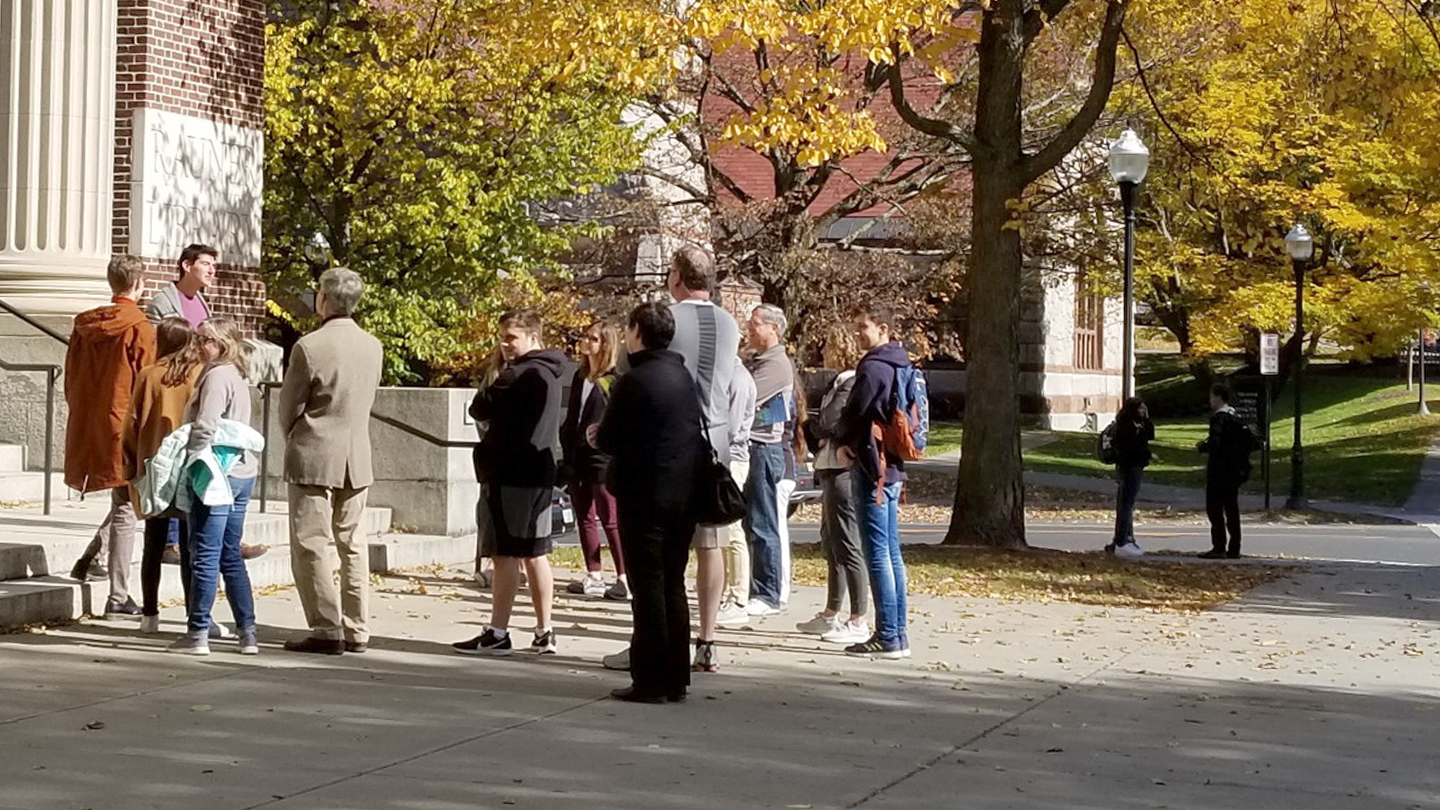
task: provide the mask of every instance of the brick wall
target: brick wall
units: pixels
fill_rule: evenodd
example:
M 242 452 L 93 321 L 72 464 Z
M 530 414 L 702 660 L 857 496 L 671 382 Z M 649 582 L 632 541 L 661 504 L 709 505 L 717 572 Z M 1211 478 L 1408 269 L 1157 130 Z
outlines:
M 118 0 L 116 99 L 115 176 L 111 248 L 116 252 L 129 252 L 132 171 L 131 160 L 134 109 L 142 106 L 255 129 L 263 127 L 263 74 L 265 5 L 263 0 Z M 257 269 L 221 264 L 216 284 L 207 295 L 215 311 L 236 318 L 250 335 L 258 335 L 263 316 L 264 286 Z M 174 257 L 147 257 L 147 292 L 175 280 Z
M 221 263 L 218 267 L 216 282 L 204 295 L 214 315 L 224 315 L 237 321 L 245 337 L 260 338 L 263 333 L 265 286 L 256 269 Z M 175 261 L 146 259 L 145 282 L 142 295 L 142 304 L 147 305 L 154 294 L 176 280 L 178 273 Z

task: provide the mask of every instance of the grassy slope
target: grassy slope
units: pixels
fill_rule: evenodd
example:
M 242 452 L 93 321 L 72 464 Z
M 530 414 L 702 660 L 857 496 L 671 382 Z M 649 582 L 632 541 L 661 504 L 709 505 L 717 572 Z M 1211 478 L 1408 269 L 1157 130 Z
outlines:
M 1312 498 L 1392 505 L 1403 504 L 1417 478 L 1426 450 L 1440 431 L 1440 417 L 1417 416 L 1414 394 L 1390 380 L 1316 376 L 1308 380 L 1303 426 L 1306 492 Z M 1203 457 L 1193 449 L 1206 433 L 1205 416 L 1157 420 L 1156 461 L 1147 472 L 1147 481 L 1196 487 L 1203 486 Z M 1027 454 L 1027 470 L 1103 476 L 1110 470 L 1094 458 L 1094 436 L 1080 434 L 1057 434 L 1057 440 Z M 1283 498 L 1289 490 L 1290 470 L 1289 456 L 1293 439 L 1292 400 L 1286 396 L 1276 403 L 1272 433 L 1272 492 Z M 1255 454 L 1256 470 L 1247 488 L 1254 493 L 1262 490 L 1259 452 Z

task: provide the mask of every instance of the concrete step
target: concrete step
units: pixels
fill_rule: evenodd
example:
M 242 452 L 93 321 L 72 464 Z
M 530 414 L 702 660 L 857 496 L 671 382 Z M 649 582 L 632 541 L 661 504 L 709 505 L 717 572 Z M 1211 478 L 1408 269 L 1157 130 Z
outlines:
M 0 582 L 48 575 L 66 575 L 93 538 L 108 509 L 108 499 L 92 497 L 83 502 L 56 503 L 51 516 L 44 516 L 38 507 L 0 509 Z M 254 503 L 247 515 L 244 543 L 284 548 L 289 542 L 288 518 L 282 503 L 271 502 L 269 513 L 259 514 Z M 369 537 L 380 537 L 391 530 L 391 509 L 371 508 L 366 511 L 364 529 Z M 138 568 L 143 551 L 143 523 L 137 526 L 137 536 L 131 563 Z
M 42 575 L 0 582 L 0 629 L 22 625 L 66 621 L 103 613 L 109 582 L 77 582 L 63 575 Z M 371 571 L 384 572 L 424 566 L 459 564 L 473 560 L 476 548 L 476 536 L 452 537 L 388 534 L 369 544 Z M 288 545 L 282 545 L 246 564 L 253 591 L 293 585 Z M 159 597 L 162 604 L 179 602 L 183 599 L 178 566 L 163 566 Z M 231 622 L 230 610 L 222 598 L 216 599 L 215 618 L 227 624 Z M 130 579 L 132 591 L 139 602 L 139 574 L 137 562 Z
M 19 504 L 39 506 L 43 502 L 45 476 L 43 472 L 6 471 L 0 463 L 0 504 L 13 505 Z M 52 504 L 71 501 L 78 502 L 78 495 L 65 487 L 63 473 L 57 472 L 51 474 Z M 90 498 L 98 497 L 92 494 Z
M 0 444 L 0 473 L 12 473 L 25 472 L 25 447 L 21 445 Z M 6 500 L 3 496 L 3 492 L 0 492 L 0 501 Z

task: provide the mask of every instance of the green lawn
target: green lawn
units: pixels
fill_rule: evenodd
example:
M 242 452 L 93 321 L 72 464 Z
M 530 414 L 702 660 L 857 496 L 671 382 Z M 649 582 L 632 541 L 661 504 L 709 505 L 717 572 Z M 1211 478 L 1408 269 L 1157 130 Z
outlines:
M 925 450 L 925 455 L 932 456 L 959 450 L 961 446 L 961 422 L 938 421 L 931 423 L 927 446 Z
M 1392 380 L 1317 376 L 1307 379 L 1303 443 L 1307 497 L 1387 505 L 1403 504 L 1417 478 L 1426 450 L 1440 431 L 1440 416 L 1417 416 L 1415 394 Z M 1202 487 L 1204 457 L 1193 448 L 1205 435 L 1207 421 L 1204 417 L 1157 420 L 1157 438 L 1152 447 L 1157 459 L 1147 471 L 1147 482 Z M 1084 434 L 1056 434 L 1056 440 L 1026 454 L 1027 470 L 1108 477 L 1111 469 L 1094 458 L 1095 436 Z M 1283 501 L 1290 487 L 1290 454 L 1293 435 L 1292 402 L 1287 393 L 1276 403 L 1272 431 L 1272 492 Z M 1254 455 L 1255 470 L 1247 491 L 1263 491 L 1259 452 Z
M 1440 401 L 1431 403 L 1437 415 L 1427 417 L 1416 415 L 1416 393 L 1391 380 L 1316 373 L 1307 378 L 1304 429 L 1306 495 L 1311 498 L 1386 505 L 1403 505 L 1416 481 L 1427 449 L 1440 432 Z M 1157 440 L 1151 447 L 1157 458 L 1147 470 L 1147 482 L 1201 488 L 1204 483 L 1204 457 L 1193 449 L 1207 431 L 1207 415 L 1157 417 Z M 1043 446 L 1031 448 L 1026 441 L 1025 462 L 1026 470 L 1109 478 L 1112 468 L 1096 460 L 1094 434 L 1057 432 Z M 1281 504 L 1289 493 L 1293 402 L 1287 389 L 1275 404 L 1272 428 L 1272 494 Z M 934 422 L 927 456 L 960 448 L 960 422 Z M 1165 388 L 1165 395 L 1189 384 L 1171 375 L 1159 374 L 1149 384 Z M 1255 469 L 1246 491 L 1263 492 L 1261 453 L 1253 455 Z M 1150 388 L 1142 382 L 1141 395 L 1150 398 Z

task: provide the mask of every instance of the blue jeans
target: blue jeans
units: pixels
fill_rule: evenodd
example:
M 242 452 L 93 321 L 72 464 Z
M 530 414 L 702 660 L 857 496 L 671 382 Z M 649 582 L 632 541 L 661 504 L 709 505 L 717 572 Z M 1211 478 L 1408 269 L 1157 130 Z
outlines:
M 1143 478 L 1144 467 L 1116 466 L 1115 473 L 1117 484 L 1117 503 L 1115 529 L 1112 543 L 1119 544 L 1135 542 L 1134 529 L 1134 509 Z
M 862 542 L 875 608 L 877 638 L 883 642 L 907 640 L 906 570 L 901 554 L 898 526 L 898 507 L 902 486 L 899 482 L 883 486 L 883 504 L 876 504 L 877 483 L 856 470 L 852 474 Z
M 223 577 L 227 597 L 233 613 L 238 633 L 254 629 L 256 624 L 254 600 L 250 581 L 240 549 L 246 511 L 256 480 L 229 478 L 229 482 L 234 498 L 233 504 L 211 507 L 197 501 L 192 505 L 188 522 L 190 533 L 188 541 L 190 566 L 189 613 L 188 629 L 192 633 L 208 633 L 211 611 L 217 594 L 218 580 Z
M 772 608 L 780 608 L 781 579 L 782 575 L 777 485 L 784 475 L 784 448 L 778 444 L 755 444 L 751 445 L 750 471 L 745 486 L 746 513 L 744 525 L 752 550 L 752 570 L 751 599 L 758 599 Z

